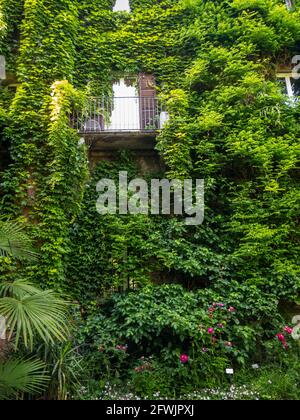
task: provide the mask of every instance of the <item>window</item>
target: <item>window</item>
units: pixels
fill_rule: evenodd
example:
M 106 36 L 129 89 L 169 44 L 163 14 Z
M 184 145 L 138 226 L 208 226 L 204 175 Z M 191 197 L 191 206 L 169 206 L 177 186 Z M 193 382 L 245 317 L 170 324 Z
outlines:
M 129 0 L 116 0 L 115 7 L 114 5 L 113 11 L 116 12 L 130 12 L 130 7 Z

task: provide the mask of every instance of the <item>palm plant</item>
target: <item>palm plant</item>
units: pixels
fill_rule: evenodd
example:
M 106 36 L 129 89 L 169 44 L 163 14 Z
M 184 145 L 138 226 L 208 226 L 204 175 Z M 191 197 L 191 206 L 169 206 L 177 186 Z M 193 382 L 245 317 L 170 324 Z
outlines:
M 45 387 L 49 379 L 45 374 L 45 367 L 44 363 L 38 360 L 20 360 L 6 360 L 0 361 L 0 399 L 7 399 L 14 395 L 26 392 L 35 394 Z
M 24 229 L 23 225 L 17 222 L 6 221 L 0 220 L 0 256 L 7 256 L 9 255 L 18 258 L 36 259 L 38 255 L 33 249 L 32 242 L 30 238 L 24 233 Z
M 13 338 L 15 350 L 17 349 L 21 340 L 23 345 L 30 350 L 33 350 L 34 340 L 37 336 L 43 341 L 47 343 L 54 343 L 55 340 L 62 341 L 66 339 L 68 335 L 66 302 L 58 298 L 53 291 L 43 291 L 22 280 L 18 280 L 12 283 L 4 283 L 0 284 L 0 314 L 6 319 L 6 323 L 10 326 L 7 335 L 8 342 Z
M 13 282 L 1 281 L 0 286 L 0 314 L 5 320 L 8 327 L 6 334 L 6 342 L 13 346 L 15 351 L 22 347 L 32 352 L 35 339 L 38 338 L 47 344 L 65 340 L 68 335 L 66 302 L 56 296 L 53 291 L 43 291 L 31 284 L 23 280 L 17 280 Z M 44 388 L 49 378 L 45 374 L 45 364 L 37 360 L 9 360 L 0 354 L 0 399 L 7 398 L 19 392 L 35 392 Z M 39 255 L 33 250 L 32 242 L 19 223 L 0 221 L 0 255 L 13 257 L 19 259 L 25 258 L 30 259 L 37 259 Z

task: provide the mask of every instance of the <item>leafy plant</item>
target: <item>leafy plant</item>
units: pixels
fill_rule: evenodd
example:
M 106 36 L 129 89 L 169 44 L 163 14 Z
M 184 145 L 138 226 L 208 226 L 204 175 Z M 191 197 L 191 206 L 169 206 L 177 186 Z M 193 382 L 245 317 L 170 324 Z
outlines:
M 62 343 L 55 343 L 51 345 L 43 345 L 37 349 L 37 354 L 41 359 L 45 361 L 49 375 L 49 382 L 47 383 L 47 387 L 44 392 L 44 398 L 48 400 L 68 400 L 74 393 L 79 384 L 81 379 L 85 377 L 84 373 L 84 369 L 88 369 L 87 364 L 84 360 L 79 347 L 75 347 L 73 341 L 67 341 Z
M 64 341 L 68 336 L 67 315 L 67 303 L 61 299 L 52 291 L 43 291 L 22 280 L 19 280 L 12 283 L 6 284 L 0 284 L 0 313 L 6 320 L 9 330 L 7 336 L 9 342 L 13 337 L 15 349 L 19 347 L 20 341 L 27 347 L 32 350 L 34 343 L 34 339 L 38 337 L 45 342 L 52 343 L 56 340 Z
M 5 320 L 7 328 L 4 341 L 6 345 L 5 351 L 1 350 L 0 357 L 0 398 L 9 398 L 17 395 L 21 392 L 36 393 L 44 389 L 49 379 L 45 372 L 46 368 L 45 363 L 39 360 L 7 359 L 6 351 L 10 351 L 11 343 L 15 352 L 24 347 L 32 352 L 34 343 L 37 337 L 47 343 L 52 343 L 58 340 L 62 341 L 66 339 L 68 332 L 66 303 L 51 291 L 43 291 L 23 280 L 17 280 L 13 282 L 0 282 L 0 314 Z M 36 258 L 36 254 L 31 252 L 31 241 L 19 226 L 7 223 L 0 233 L 0 247 L 7 254 L 17 258 L 25 257 Z
M 45 365 L 43 362 L 36 360 L 0 360 L 0 399 L 9 399 L 10 397 L 19 393 L 28 393 L 35 394 L 41 392 L 41 389 L 45 388 L 49 379 L 49 378 L 45 373 Z
M 6 256 L 11 255 L 16 258 L 36 259 L 38 255 L 33 249 L 32 240 L 25 234 L 23 225 L 17 222 L 7 221 L 0 220 L 0 256 Z

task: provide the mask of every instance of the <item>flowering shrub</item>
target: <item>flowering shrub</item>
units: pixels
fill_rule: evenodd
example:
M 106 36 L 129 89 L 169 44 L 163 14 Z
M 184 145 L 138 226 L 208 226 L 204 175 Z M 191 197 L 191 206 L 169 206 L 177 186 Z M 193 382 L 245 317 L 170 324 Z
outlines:
M 284 349 L 287 350 L 288 350 L 289 347 L 287 343 L 287 338 L 290 338 L 293 332 L 293 328 L 286 326 L 283 330 L 283 332 L 281 333 L 276 334 L 276 336 L 281 343 Z
M 197 328 L 191 333 L 190 349 L 192 354 L 190 355 L 192 364 L 197 360 L 204 364 L 204 355 L 211 357 L 223 357 L 228 358 L 228 364 L 235 360 L 243 365 L 248 357 L 247 350 L 251 348 L 251 341 L 255 346 L 255 331 L 249 326 L 241 326 L 236 308 L 224 303 L 213 303 L 208 306 L 207 313 L 199 318 Z M 187 363 L 187 361 L 179 360 L 183 363 Z M 189 357 L 183 354 L 181 357 Z
M 105 357 L 106 363 L 117 358 L 132 368 L 136 367 L 136 361 L 142 356 L 156 355 L 163 358 L 167 366 L 195 367 L 195 363 L 207 365 L 212 365 L 217 358 L 223 359 L 221 365 L 242 364 L 256 357 L 263 341 L 272 339 L 282 324 L 282 320 L 276 311 L 276 302 L 253 287 L 245 287 L 234 284 L 232 293 L 229 285 L 224 296 L 219 292 L 205 289 L 191 292 L 178 285 L 149 286 L 133 293 L 114 295 L 103 308 L 102 313 L 89 317 L 80 333 L 80 343 L 90 343 L 91 348 L 101 349 L 97 357 L 97 363 Z M 189 359 L 179 358 L 185 354 Z
M 218 387 L 229 382 L 225 372 L 226 368 L 233 367 L 236 372 L 242 366 L 261 365 L 262 357 L 267 358 L 272 363 L 282 358 L 288 352 L 282 351 L 282 343 L 276 334 L 283 334 L 287 343 L 291 336 L 289 327 L 283 328 L 283 320 L 278 313 L 277 302 L 254 288 L 234 285 L 234 291 L 229 285 L 223 297 L 219 290 L 206 290 L 188 291 L 179 285 L 165 285 L 146 287 L 136 292 L 114 295 L 96 315 L 89 316 L 79 334 L 78 341 L 83 347 L 84 358 L 88 362 L 96 380 L 102 377 L 103 371 L 109 378 L 124 381 L 130 379 L 140 396 L 149 395 L 160 390 L 166 395 L 176 388 L 176 394 L 203 388 Z

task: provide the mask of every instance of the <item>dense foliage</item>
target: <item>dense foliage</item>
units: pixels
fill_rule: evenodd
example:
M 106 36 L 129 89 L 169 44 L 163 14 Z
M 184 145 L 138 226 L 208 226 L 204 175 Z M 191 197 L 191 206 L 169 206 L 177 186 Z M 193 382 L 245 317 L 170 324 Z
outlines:
M 107 287 L 111 278 L 110 286 L 120 285 L 126 276 L 133 282 L 141 283 L 145 276 L 151 281 L 151 272 L 156 272 L 156 278 L 168 278 L 181 281 L 190 286 L 203 286 L 221 279 L 233 279 L 253 285 L 284 299 L 297 299 L 299 288 L 299 270 L 297 260 L 299 252 L 299 228 L 297 215 L 299 207 L 299 107 L 287 100 L 276 77 L 276 64 L 284 62 L 296 51 L 299 37 L 298 11 L 288 12 L 283 2 L 201 2 L 193 1 L 176 4 L 169 8 L 165 3 L 134 12 L 131 17 L 121 14 L 122 24 L 117 31 L 100 35 L 106 54 L 114 61 L 109 68 L 119 71 L 147 70 L 155 73 L 159 82 L 164 82 L 164 95 L 167 99 L 171 120 L 159 137 L 158 148 L 168 166 L 168 175 L 172 178 L 204 178 L 206 182 L 206 212 L 204 225 L 187 229 L 180 220 L 174 218 L 133 218 L 125 225 L 119 218 L 99 219 L 92 203 L 96 200 L 95 184 L 102 177 L 109 177 L 120 168 L 127 169 L 125 161 L 102 165 L 94 172 L 94 178 L 87 191 L 81 216 L 75 226 L 75 245 L 73 264 L 87 268 L 87 275 L 77 272 L 76 287 L 95 287 L 94 277 Z M 151 48 L 154 32 L 145 26 L 158 7 L 163 9 L 160 19 L 167 13 L 167 21 L 180 36 L 175 49 L 169 51 L 164 44 L 171 33 L 159 35 L 154 52 Z M 126 25 L 137 25 L 137 18 L 141 25 L 141 39 L 138 54 L 143 64 L 139 66 L 133 39 L 128 39 L 129 35 L 137 37 L 138 30 L 128 31 Z M 127 41 L 122 50 L 117 42 L 112 54 L 114 36 Z M 184 26 L 180 29 L 172 22 L 183 18 Z M 119 51 L 123 52 L 121 68 L 116 64 Z M 167 53 L 161 58 L 158 42 Z M 141 219 L 145 229 L 140 233 Z M 94 62 L 90 57 L 84 56 L 90 63 Z M 131 67 L 130 58 L 137 67 Z M 90 80 L 97 76 L 89 74 Z M 110 261 L 109 267 L 104 263 Z
M 292 380 L 299 384 L 298 368 L 297 347 L 287 341 L 291 315 L 299 311 L 300 274 L 299 269 L 299 101 L 287 98 L 276 76 L 278 65 L 291 66 L 291 59 L 300 49 L 300 10 L 298 0 L 290 11 L 283 0 L 131 0 L 131 13 L 113 11 L 114 0 L 0 0 L 0 54 L 6 57 L 8 78 L 0 83 L 0 154 L 4 149 L 11 159 L 0 165 L 0 215 L 15 218 L 31 237 L 40 256 L 38 260 L 20 262 L 10 257 L 7 239 L 0 262 L 1 281 L 6 284 L 25 281 L 45 288 L 50 287 L 78 302 L 80 311 L 74 310 L 78 331 L 70 341 L 59 345 L 38 343 L 33 354 L 45 360 L 52 377 L 46 398 L 86 397 L 77 388 L 78 373 L 84 365 L 86 373 L 81 379 L 95 397 L 105 397 L 105 381 L 128 387 L 139 396 L 153 398 L 158 388 L 166 397 L 185 395 L 199 388 L 226 385 L 224 368 L 232 365 L 244 375 L 251 363 L 267 364 L 262 376 L 248 379 L 262 398 L 286 398 Z M 154 177 L 205 179 L 205 222 L 200 226 L 186 226 L 182 218 L 171 216 L 100 216 L 96 211 L 96 184 L 102 178 L 118 179 L 119 170 L 127 170 L 130 179 L 142 174 L 131 153 L 117 152 L 113 160 L 101 162 L 89 174 L 88 149 L 69 123 L 72 111 L 82 108 L 86 97 L 111 94 L 113 82 L 122 76 L 150 72 L 155 75 L 158 93 L 166 104 L 170 118 L 157 138 L 157 149 L 167 168 L 166 173 Z M 272 379 L 276 386 L 265 392 L 270 376 L 271 365 L 279 369 Z M 299 390 L 294 383 L 290 394 L 299 395 Z M 42 365 L 32 365 L 32 371 L 39 371 Z M 27 331 L 27 341 L 35 335 Z
M 228 2 L 195 2 L 185 2 L 193 14 L 194 21 L 183 34 L 184 45 L 193 45 L 196 58 L 186 72 L 183 89 L 172 91 L 170 101 L 171 121 L 160 137 L 158 146 L 169 167 L 169 175 L 173 177 L 197 177 L 206 179 L 206 230 L 210 225 L 219 236 L 211 248 L 222 245 L 223 260 L 234 265 L 234 278 L 259 286 L 286 299 L 296 297 L 299 289 L 299 269 L 297 259 L 299 252 L 299 228 L 297 215 L 299 208 L 299 108 L 287 100 L 281 91 L 276 80 L 274 64 L 283 61 L 285 54 L 291 54 L 299 41 L 299 25 L 296 18 L 280 2 L 238 1 Z
M 116 398 L 131 394 L 126 398 L 132 399 L 132 395 L 148 398 L 180 396 L 201 388 L 228 385 L 225 370 L 229 365 L 237 369 L 242 367 L 249 368 L 263 364 L 281 364 L 280 371 L 284 372 L 289 364 L 297 363 L 297 358 L 292 362 L 291 353 L 297 355 L 297 346 L 284 326 L 284 320 L 278 313 L 276 300 L 272 300 L 268 294 L 262 294 L 255 286 L 247 287 L 233 283 L 225 292 L 223 284 L 215 285 L 214 289 L 189 292 L 179 285 L 166 285 L 144 287 L 141 291 L 124 295 L 116 294 L 103 306 L 102 311 L 89 316 L 80 329 L 77 337 L 82 353 L 90 371 L 90 375 L 85 384 L 85 392 L 96 393 L 97 397 L 106 392 Z M 119 388 L 119 391 L 105 389 L 105 380 Z M 284 346 L 276 336 L 278 330 L 284 337 Z M 99 366 L 103 367 L 106 375 L 99 371 Z M 80 396 L 85 399 L 85 393 L 80 390 Z
M 17 76 L 20 84 L 10 107 L 8 115 L 10 122 L 5 131 L 5 135 L 10 141 L 13 164 L 5 175 L 3 185 L 6 191 L 4 208 L 15 209 L 16 215 L 21 215 L 33 224 L 33 235 L 41 244 L 43 263 L 31 274 L 35 280 L 43 278 L 43 282 L 58 288 L 64 277 L 61 259 L 67 250 L 68 226 L 77 211 L 86 175 L 86 159 L 84 147 L 79 144 L 78 136 L 69 126 L 69 115 L 73 104 L 77 97 L 70 83 L 74 66 L 74 39 L 78 24 L 77 11 L 72 2 L 59 2 L 55 3 L 26 1 L 24 5 L 24 18 L 20 27 L 22 37 L 17 64 Z M 34 228 L 37 222 L 40 228 Z
M 65 342 L 69 335 L 67 303 L 50 290 L 43 291 L 25 280 L 6 281 L 5 276 L 1 273 L 0 288 L 0 399 L 18 398 L 23 393 L 30 395 L 38 394 L 47 387 L 50 380 L 47 370 L 52 365 L 44 363 L 45 355 L 38 359 L 36 349 L 41 342 L 46 347 L 61 342 Z M 31 239 L 26 234 L 20 224 L 0 221 L 0 254 L 1 272 L 5 264 L 5 259 L 12 259 L 20 265 L 24 259 L 37 260 L 39 255 L 34 251 Z

